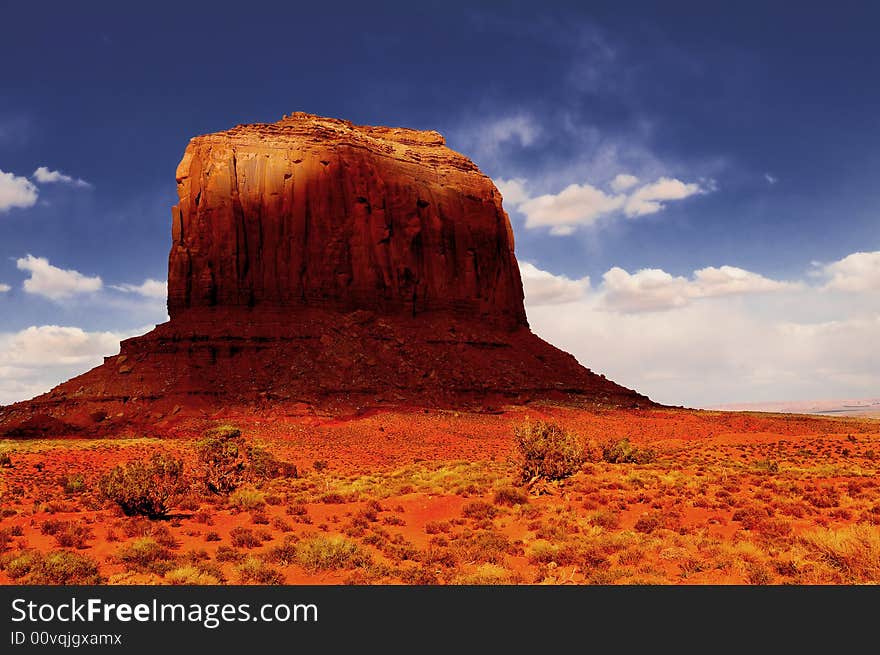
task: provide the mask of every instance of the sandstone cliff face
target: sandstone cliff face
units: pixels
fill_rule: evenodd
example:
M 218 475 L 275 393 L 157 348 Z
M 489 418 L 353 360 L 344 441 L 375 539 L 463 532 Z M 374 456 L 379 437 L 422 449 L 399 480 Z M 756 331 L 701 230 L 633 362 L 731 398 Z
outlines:
M 382 405 L 471 408 L 550 400 L 592 406 L 648 406 L 651 401 L 584 368 L 570 355 L 541 340 L 528 329 L 511 227 L 495 186 L 470 160 L 446 148 L 439 133 L 377 127 L 359 127 L 343 121 L 296 113 L 275 124 L 245 126 L 192 139 L 176 172 L 180 202 L 172 211 L 173 243 L 169 259 L 169 322 L 140 337 L 122 342 L 120 355 L 30 401 L 0 409 L 0 434 L 21 436 L 142 431 L 246 411 L 270 418 L 303 411 L 339 414 Z
M 526 325 L 522 286 L 515 258 L 512 230 L 497 190 L 470 160 L 446 147 L 443 137 L 435 132 L 359 126 L 343 121 L 296 113 L 275 124 L 250 125 L 192 139 L 176 172 L 180 202 L 173 210 L 173 243 L 169 265 L 169 314 L 173 319 L 189 307 L 324 305 L 345 311 L 368 308 L 386 313 L 418 314 L 438 310 Z

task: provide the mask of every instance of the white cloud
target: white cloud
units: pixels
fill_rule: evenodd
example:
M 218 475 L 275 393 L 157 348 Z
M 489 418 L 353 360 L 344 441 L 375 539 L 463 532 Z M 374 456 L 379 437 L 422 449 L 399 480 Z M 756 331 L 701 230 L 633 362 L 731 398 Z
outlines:
M 56 385 L 101 363 L 104 357 L 118 353 L 120 340 L 145 332 L 145 328 L 120 332 L 109 331 L 88 332 L 76 327 L 46 325 L 32 327 L 16 332 L 0 333 L 0 405 L 27 399 L 47 391 Z
M 102 288 L 103 283 L 100 277 L 88 277 L 74 270 L 61 269 L 52 265 L 46 258 L 36 257 L 29 254 L 25 257 L 17 259 L 17 267 L 21 270 L 30 272 L 30 277 L 24 281 L 24 288 L 26 292 L 33 294 L 40 295 L 53 300 L 61 300 L 77 294 L 97 292 Z
M 719 267 L 707 267 L 694 272 L 695 297 L 708 297 L 739 294 L 776 292 L 789 290 L 793 291 L 804 287 L 801 283 L 774 280 L 752 272 L 736 267 L 726 265 Z
M 639 183 L 639 178 L 633 175 L 620 173 L 611 181 L 610 186 L 614 192 L 621 192 L 631 188 Z
M 163 299 L 167 297 L 167 282 L 152 279 L 148 279 L 139 285 L 130 284 L 126 283 L 118 285 L 111 285 L 111 288 L 126 293 L 131 293 L 143 296 L 148 298 Z
M 643 269 L 631 274 L 619 267 L 615 267 L 604 273 L 602 287 L 603 292 L 602 303 L 604 307 L 620 312 L 628 313 L 658 311 L 682 306 L 690 302 L 690 283 L 685 277 L 675 277 L 660 269 Z
M 0 293 L 5 293 L 10 291 L 12 287 L 6 284 L 0 283 Z
M 768 184 L 773 185 L 774 185 L 778 182 L 778 178 L 769 173 L 764 173 L 764 177 Z
M 697 183 L 685 183 L 677 179 L 662 177 L 653 183 L 641 187 L 629 196 L 624 207 L 624 212 L 627 217 L 633 217 L 656 213 L 665 208 L 661 201 L 681 200 L 697 194 L 705 192 Z
M 708 267 L 695 271 L 691 279 L 680 276 L 674 276 L 661 269 L 643 269 L 631 274 L 619 267 L 612 268 L 603 275 L 601 304 L 607 309 L 618 312 L 627 313 L 662 311 L 685 306 L 696 299 L 735 295 L 743 295 L 800 290 L 803 284 L 774 280 L 737 267 L 725 265 L 720 267 Z
M 622 208 L 626 199 L 621 195 L 610 195 L 589 184 L 572 184 L 557 194 L 546 194 L 526 200 L 518 205 L 518 209 L 525 215 L 527 228 L 550 227 L 553 234 L 569 234 L 575 226 L 593 224 L 598 218 L 612 213 Z
M 708 407 L 723 403 L 840 398 L 875 397 L 880 384 L 880 352 L 875 343 L 880 330 L 876 278 L 872 278 L 880 253 L 855 253 L 832 264 L 818 267 L 822 279 L 810 281 L 809 274 L 801 280 L 779 281 L 733 266 L 705 267 L 688 276 L 676 276 L 660 269 L 641 269 L 632 274 L 617 266 L 607 271 L 597 287 L 584 286 L 579 297 L 563 295 L 565 306 L 549 306 L 540 295 L 525 297 L 531 329 L 555 345 L 575 355 L 586 366 L 663 403 Z M 523 280 L 540 275 L 551 290 L 554 282 L 563 283 L 568 279 L 529 267 L 523 270 Z
M 560 304 L 582 300 L 590 287 L 590 277 L 572 279 L 562 275 L 556 275 L 540 269 L 528 262 L 521 262 L 519 266 L 523 283 L 526 301 L 531 306 L 551 304 Z
M 871 252 L 859 252 L 851 254 L 838 261 L 825 265 L 820 269 L 820 273 L 830 278 L 823 289 L 852 292 L 871 291 L 880 291 L 880 250 Z
M 525 187 L 525 180 L 521 178 L 515 178 L 510 180 L 500 179 L 495 181 L 496 186 L 502 195 L 503 200 L 510 205 L 516 206 L 526 201 L 529 197 Z
M 12 208 L 27 208 L 36 204 L 38 197 L 38 191 L 35 185 L 26 178 L 9 173 L 0 170 L 0 213 L 5 212 Z
M 32 176 L 36 181 L 42 184 L 55 183 L 62 183 L 84 188 L 92 186 L 87 182 L 78 178 L 74 178 L 59 171 L 50 169 L 44 166 L 40 166 L 34 172 Z
M 526 216 L 526 228 L 549 228 L 551 235 L 567 235 L 573 233 L 577 227 L 595 225 L 600 219 L 621 215 L 632 218 L 658 212 L 664 209 L 666 202 L 680 200 L 712 190 L 712 184 L 686 183 L 674 178 L 661 177 L 653 182 L 634 188 L 638 183 L 638 178 L 628 174 L 619 174 L 610 183 L 610 193 L 588 183 L 567 185 L 561 192 L 530 197 L 526 189 L 528 181 L 520 177 L 510 180 L 501 179 L 496 182 L 509 207 L 514 207 Z

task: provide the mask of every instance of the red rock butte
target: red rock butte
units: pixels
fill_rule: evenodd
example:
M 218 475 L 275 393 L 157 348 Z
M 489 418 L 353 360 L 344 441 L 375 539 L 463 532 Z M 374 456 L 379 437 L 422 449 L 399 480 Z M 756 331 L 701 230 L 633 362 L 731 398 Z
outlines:
M 537 338 L 528 328 L 512 230 L 498 190 L 470 159 L 449 149 L 438 132 L 354 125 L 346 121 L 295 113 L 274 124 L 245 125 L 190 140 L 176 174 L 179 204 L 172 208 L 172 245 L 169 258 L 168 309 L 170 320 L 145 335 L 122 342 L 120 355 L 32 400 L 5 408 L 0 415 L 0 429 L 9 434 L 118 430 L 122 424 L 171 424 L 188 415 L 213 416 L 232 407 L 267 413 L 295 413 L 309 407 L 341 412 L 388 404 L 427 407 L 479 407 L 544 400 L 619 406 L 651 405 L 648 399 L 587 370 L 568 354 Z

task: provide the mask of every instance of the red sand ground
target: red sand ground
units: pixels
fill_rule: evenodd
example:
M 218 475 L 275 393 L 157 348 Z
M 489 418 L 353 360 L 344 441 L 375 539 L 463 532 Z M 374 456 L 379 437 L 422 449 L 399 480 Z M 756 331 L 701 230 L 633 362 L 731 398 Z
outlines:
M 167 584 L 172 582 L 407 583 L 831 583 L 880 581 L 880 496 L 876 477 L 880 456 L 880 421 L 663 409 L 584 411 L 556 405 L 480 413 L 411 409 L 385 410 L 341 419 L 311 415 L 266 418 L 234 412 L 149 435 L 163 439 L 4 439 L 2 449 L 10 455 L 12 467 L 0 469 L 1 531 L 5 531 L 0 582 L 28 581 L 8 564 L 28 548 L 46 552 L 60 549 L 55 536 L 42 533 L 46 520 L 68 520 L 90 527 L 92 535 L 76 552 L 94 558 L 105 581 Z M 234 499 L 193 492 L 165 521 L 127 518 L 96 492 L 98 478 L 115 465 L 162 450 L 183 458 L 189 471 L 195 471 L 193 436 L 219 422 L 239 425 L 247 438 L 299 467 L 300 477 L 260 481 L 253 508 L 234 507 Z M 625 438 L 657 452 L 655 460 L 645 464 L 611 464 L 600 458 L 566 481 L 520 486 L 512 429 L 528 417 L 556 422 L 598 444 Z M 165 547 L 158 561 L 135 563 L 120 560 L 122 548 L 145 536 Z M 234 546 L 231 532 L 243 526 L 258 534 L 257 545 Z M 512 486 L 529 493 L 521 504 L 507 504 L 496 492 Z M 68 475 L 82 473 L 86 489 L 66 494 L 61 485 Z M 305 555 L 310 544 L 328 556 L 317 565 Z

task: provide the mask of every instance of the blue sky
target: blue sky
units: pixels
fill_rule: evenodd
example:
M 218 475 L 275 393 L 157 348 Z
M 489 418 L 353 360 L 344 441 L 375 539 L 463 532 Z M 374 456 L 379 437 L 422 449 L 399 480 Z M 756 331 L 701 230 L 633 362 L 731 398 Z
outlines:
M 875 29 L 880 12 L 869 4 L 754 3 L 723 8 L 709 3 L 336 3 L 318 7 L 293 3 L 151 3 L 145 9 L 98 2 L 6 5 L 0 35 L 0 290 L 0 340 L 0 403 L 27 397 L 96 362 L 123 337 L 165 320 L 161 289 L 151 282 L 166 278 L 170 208 L 175 201 L 174 171 L 189 137 L 247 122 L 271 122 L 296 109 L 366 123 L 440 130 L 452 147 L 472 157 L 501 188 L 516 234 L 532 328 L 592 368 L 665 402 L 690 404 L 880 395 L 880 360 L 873 343 L 880 327 L 880 147 L 880 50 Z

